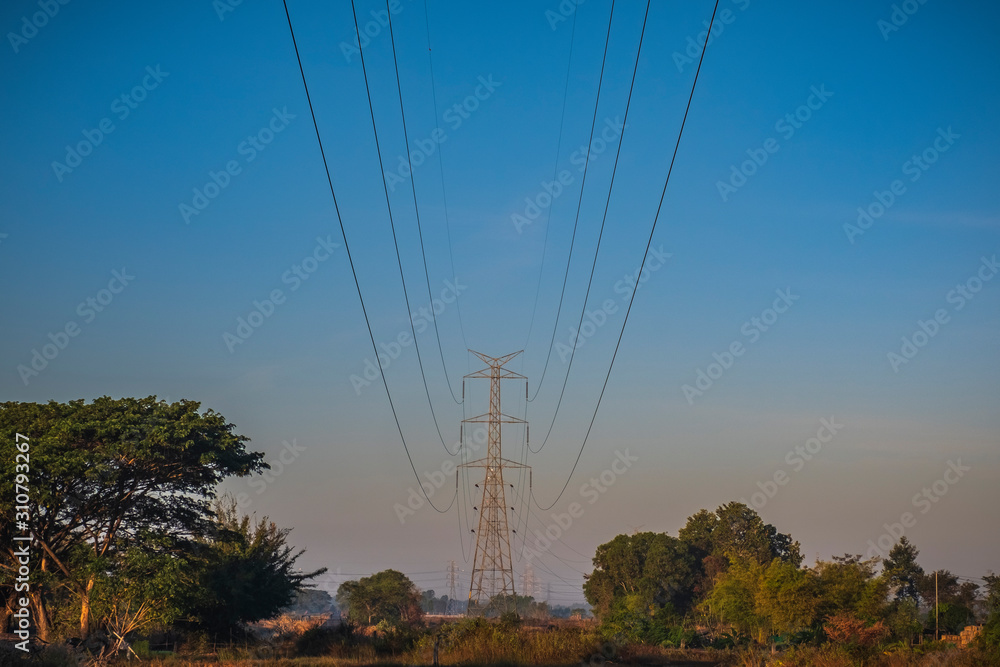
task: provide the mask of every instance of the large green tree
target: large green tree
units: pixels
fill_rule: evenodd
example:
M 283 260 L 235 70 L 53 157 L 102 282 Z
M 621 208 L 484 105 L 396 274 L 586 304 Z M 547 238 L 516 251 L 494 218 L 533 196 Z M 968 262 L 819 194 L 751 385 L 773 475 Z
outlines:
M 708 593 L 719 575 L 727 570 L 732 559 L 749 560 L 764 565 L 777 558 L 798 566 L 802 560 L 799 543 L 786 534 L 779 532 L 773 525 L 765 523 L 756 511 L 741 502 L 730 502 L 719 507 L 713 512 L 703 509 L 690 517 L 678 534 L 679 539 L 690 545 L 699 562 L 694 591 L 699 600 Z
M 229 475 L 247 475 L 267 467 L 260 454 L 246 451 L 247 438 L 234 432 L 234 426 L 212 410 L 202 411 L 198 402 L 184 400 L 170 404 L 152 397 L 138 399 L 101 397 L 88 404 L 82 400 L 47 404 L 10 402 L 0 404 L 0 455 L 4 466 L 0 481 L 0 540 L 12 532 L 15 473 L 15 436 L 22 433 L 30 443 L 30 467 L 28 472 L 30 527 L 37 541 L 36 588 L 31 592 L 36 628 L 42 638 L 49 632 L 46 599 L 58 585 L 74 593 L 79 605 L 79 632 L 85 636 L 92 627 L 91 605 L 96 587 L 116 568 L 122 554 L 139 543 L 140 535 L 154 535 L 174 542 L 175 547 L 203 532 L 211 516 L 210 504 L 216 485 Z M 10 558 L 0 563 L 6 595 L 12 595 Z M 3 539 L 4 549 L 9 549 L 10 539 Z
M 633 598 L 640 607 L 656 609 L 669 605 L 675 613 L 684 614 L 692 604 L 697 562 L 690 548 L 685 542 L 664 533 L 643 532 L 630 535 L 619 535 L 609 542 L 598 547 L 593 560 L 595 569 L 587 578 L 583 588 L 586 598 L 599 616 L 609 614 L 617 599 Z
M 360 579 L 345 582 L 338 588 L 336 599 L 339 606 L 347 609 L 349 619 L 356 623 L 371 625 L 384 621 L 393 624 L 411 624 L 418 623 L 422 620 L 421 595 L 410 579 L 396 570 L 388 569 Z

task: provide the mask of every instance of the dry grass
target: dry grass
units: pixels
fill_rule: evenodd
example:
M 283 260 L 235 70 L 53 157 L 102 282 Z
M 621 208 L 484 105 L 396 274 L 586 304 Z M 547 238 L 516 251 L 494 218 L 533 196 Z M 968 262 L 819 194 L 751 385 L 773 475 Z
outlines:
M 284 614 L 275 618 L 257 622 L 251 625 L 258 635 L 266 639 L 301 636 L 306 631 L 323 625 L 330 618 L 330 614 L 314 615 L 309 618 Z

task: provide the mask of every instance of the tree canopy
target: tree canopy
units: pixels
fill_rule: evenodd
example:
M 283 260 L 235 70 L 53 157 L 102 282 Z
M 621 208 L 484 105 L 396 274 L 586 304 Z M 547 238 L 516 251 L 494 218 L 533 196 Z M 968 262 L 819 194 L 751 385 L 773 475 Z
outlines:
M 287 532 L 263 523 L 254 527 L 230 514 L 220 517 L 211 510 L 217 485 L 227 477 L 249 475 L 267 468 L 262 454 L 246 450 L 247 439 L 219 414 L 188 399 L 170 403 L 150 398 L 99 398 L 91 402 L 0 403 L 0 447 L 6 472 L 0 478 L 0 536 L 10 552 L 14 495 L 15 433 L 28 437 L 30 444 L 30 525 L 40 552 L 33 580 L 31 603 L 37 633 L 44 640 L 51 624 L 49 601 L 68 593 L 76 599 L 79 633 L 85 637 L 93 626 L 93 612 L 108 614 L 141 607 L 147 615 L 154 612 L 167 620 L 191 614 L 181 599 L 197 575 L 209 572 L 198 559 L 214 557 L 219 568 L 227 548 L 234 555 L 232 584 L 244 576 L 252 578 L 266 569 L 294 589 L 304 579 L 288 570 L 298 555 L 283 545 Z M 257 578 L 252 596 L 264 609 L 273 601 L 285 606 L 290 600 L 287 587 L 272 591 Z M 11 559 L 1 559 L 0 588 L 6 597 L 13 595 Z
M 391 624 L 418 623 L 422 618 L 422 596 L 410 579 L 396 570 L 388 569 L 360 579 L 345 582 L 338 588 L 336 599 L 339 606 L 347 609 L 349 619 L 357 623 L 371 625 L 384 621 Z

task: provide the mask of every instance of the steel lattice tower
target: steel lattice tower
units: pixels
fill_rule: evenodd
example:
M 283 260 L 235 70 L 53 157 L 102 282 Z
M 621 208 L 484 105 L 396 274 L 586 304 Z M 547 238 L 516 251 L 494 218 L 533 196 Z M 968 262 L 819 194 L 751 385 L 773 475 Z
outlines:
M 455 561 L 450 559 L 448 570 L 449 597 L 446 609 L 446 613 L 451 613 L 452 607 L 456 604 L 457 593 L 458 569 Z
M 469 350 L 487 364 L 487 368 L 468 374 L 466 378 L 490 379 L 489 412 L 463 421 L 463 423 L 488 423 L 488 444 L 486 457 L 461 465 L 485 468 L 476 539 L 476 546 L 469 595 L 469 612 L 485 611 L 484 604 L 489 605 L 499 595 L 511 604 L 515 593 L 504 482 L 503 468 L 526 468 L 526 466 L 503 458 L 501 449 L 502 425 L 506 423 L 527 424 L 523 420 L 504 414 L 501 409 L 500 387 L 502 379 L 518 379 L 527 380 L 524 376 L 504 368 L 505 364 L 518 355 L 521 351 L 495 358 Z

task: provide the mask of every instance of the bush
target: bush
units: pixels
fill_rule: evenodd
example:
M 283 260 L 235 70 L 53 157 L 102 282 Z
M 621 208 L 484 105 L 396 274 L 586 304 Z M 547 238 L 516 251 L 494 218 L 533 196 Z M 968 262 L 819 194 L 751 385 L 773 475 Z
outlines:
M 295 654 L 303 656 L 323 656 L 338 652 L 353 639 L 353 630 L 347 623 L 334 628 L 320 627 L 308 629 L 295 640 Z

